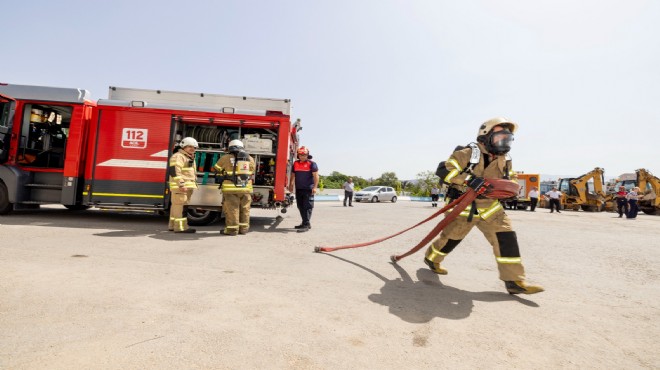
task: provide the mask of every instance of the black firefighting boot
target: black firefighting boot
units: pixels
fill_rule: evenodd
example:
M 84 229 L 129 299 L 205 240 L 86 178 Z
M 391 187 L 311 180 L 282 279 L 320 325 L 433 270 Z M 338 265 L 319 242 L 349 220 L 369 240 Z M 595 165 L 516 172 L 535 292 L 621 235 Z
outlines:
M 543 292 L 544 288 L 538 285 L 529 285 L 522 281 L 505 281 L 505 285 L 507 290 L 510 294 L 533 294 Z

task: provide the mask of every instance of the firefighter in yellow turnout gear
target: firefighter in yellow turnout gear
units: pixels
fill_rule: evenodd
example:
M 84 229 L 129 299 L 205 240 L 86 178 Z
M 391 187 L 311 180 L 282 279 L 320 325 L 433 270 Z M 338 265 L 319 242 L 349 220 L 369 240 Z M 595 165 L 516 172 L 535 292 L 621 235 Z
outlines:
M 531 294 L 543 291 L 543 287 L 527 284 L 516 235 L 512 228 L 511 223 L 499 200 L 479 197 L 442 231 L 441 235 L 427 249 L 424 262 L 437 274 L 447 274 L 447 270 L 441 267 L 441 262 L 464 238 L 475 225 L 480 230 L 492 246 L 499 272 L 500 279 L 504 281 L 507 291 L 512 294 Z M 518 129 L 516 124 L 504 118 L 493 118 L 480 126 L 477 141 L 466 148 L 458 148 L 438 170 L 438 174 L 449 187 L 447 194 L 447 202 L 457 198 L 470 186 L 478 190 L 484 178 L 503 178 L 515 181 L 515 175 L 511 167 L 511 160 L 508 155 L 514 132 Z
M 218 177 L 219 175 L 223 180 L 221 186 L 223 197 L 223 208 L 225 215 L 225 225 L 224 234 L 229 235 L 246 234 L 249 229 L 250 210 L 253 190 L 252 185 L 252 176 L 255 170 L 255 160 L 245 152 L 243 144 L 240 140 L 231 140 L 228 146 L 229 154 L 221 157 L 214 166 Z
M 187 208 L 194 189 L 197 189 L 196 174 L 196 165 L 194 157 L 195 152 L 198 147 L 198 143 L 194 138 L 186 137 L 181 141 L 179 150 L 173 154 L 169 161 L 169 186 L 171 194 L 171 199 L 170 216 L 168 230 L 180 233 L 195 233 L 196 230 L 188 227 L 187 218 Z

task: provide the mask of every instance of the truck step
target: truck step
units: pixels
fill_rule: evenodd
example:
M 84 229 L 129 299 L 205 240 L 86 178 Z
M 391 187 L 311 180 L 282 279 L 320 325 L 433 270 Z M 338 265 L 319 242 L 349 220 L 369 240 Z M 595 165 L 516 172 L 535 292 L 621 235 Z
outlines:
M 38 184 L 35 183 L 31 184 L 27 184 L 24 186 L 33 188 L 50 189 L 62 189 L 62 185 L 46 184 Z
M 35 205 L 56 204 L 60 204 L 59 202 L 43 201 L 22 201 L 20 202 L 16 202 L 19 204 L 31 204 Z

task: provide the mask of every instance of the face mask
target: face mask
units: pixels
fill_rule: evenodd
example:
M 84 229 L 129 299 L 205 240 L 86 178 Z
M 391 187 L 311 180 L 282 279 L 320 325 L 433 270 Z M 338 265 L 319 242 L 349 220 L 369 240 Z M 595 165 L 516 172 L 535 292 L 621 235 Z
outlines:
M 514 139 L 512 133 L 507 129 L 495 132 L 491 132 L 488 139 L 488 146 L 487 148 L 490 153 L 498 155 L 505 154 L 509 152 L 511 148 L 511 144 Z

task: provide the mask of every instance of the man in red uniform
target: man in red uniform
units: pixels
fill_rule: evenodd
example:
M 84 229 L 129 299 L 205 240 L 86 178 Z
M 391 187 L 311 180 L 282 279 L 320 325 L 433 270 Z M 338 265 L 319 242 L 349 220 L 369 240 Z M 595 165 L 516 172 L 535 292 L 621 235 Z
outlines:
M 629 209 L 627 197 L 628 192 L 626 191 L 625 186 L 620 186 L 618 192 L 616 193 L 617 209 L 619 216 L 619 218 L 622 218 L 624 214 L 628 216 L 629 210 Z
M 289 191 L 293 192 L 295 186 L 295 191 L 296 203 L 301 215 L 302 223 L 295 227 L 300 232 L 305 232 L 312 228 L 310 222 L 314 205 L 314 195 L 319 182 L 318 167 L 316 163 L 312 161 L 307 148 L 304 145 L 297 150 L 298 160 L 294 162 L 292 169 L 289 187 Z

